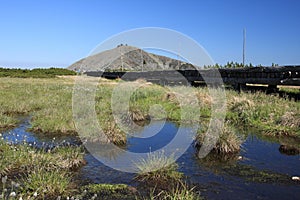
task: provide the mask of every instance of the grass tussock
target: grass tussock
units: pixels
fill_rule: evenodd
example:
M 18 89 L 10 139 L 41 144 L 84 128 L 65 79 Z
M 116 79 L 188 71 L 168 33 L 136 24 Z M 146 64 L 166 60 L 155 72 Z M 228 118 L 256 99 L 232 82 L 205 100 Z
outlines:
M 8 115 L 1 113 L 0 114 L 0 130 L 2 129 L 6 129 L 11 128 L 17 125 L 18 121 L 17 119 Z
M 200 194 L 194 191 L 195 189 L 196 188 L 191 188 L 190 190 L 188 186 L 184 184 L 181 184 L 177 186 L 169 191 L 164 190 L 159 192 L 158 192 L 154 189 L 150 192 L 150 196 L 149 199 L 154 200 L 200 200 L 204 198 L 201 198 Z
M 175 162 L 174 158 L 172 156 L 168 157 L 162 152 L 158 153 L 149 153 L 147 158 L 142 160 L 135 164 L 138 170 L 138 172 L 135 178 L 136 180 L 147 183 L 147 184 L 160 185 L 160 187 L 170 186 L 173 183 L 179 182 L 183 176 L 184 175 L 176 170 L 178 170 L 178 166 Z
M 59 196 L 66 196 L 74 189 L 70 188 L 71 184 L 71 175 L 65 171 L 55 170 L 48 171 L 43 169 L 36 169 L 32 171 L 26 176 L 26 177 L 22 179 L 21 194 L 28 197 L 32 197 L 36 196 L 35 200 L 36 199 L 53 199 Z
M 217 141 L 214 147 L 213 147 L 212 151 L 220 155 L 236 154 L 237 153 L 240 151 L 241 147 L 243 141 L 242 141 L 241 137 L 238 136 L 235 129 L 227 122 L 226 122 L 223 127 L 222 131 L 217 139 Z M 197 135 L 196 140 L 196 147 L 199 148 L 201 147 L 204 141 L 205 135 L 203 132 L 199 132 Z
M 278 123 L 283 126 L 288 126 L 288 127 L 300 129 L 300 113 L 291 112 L 287 112 L 282 116 L 281 117 Z

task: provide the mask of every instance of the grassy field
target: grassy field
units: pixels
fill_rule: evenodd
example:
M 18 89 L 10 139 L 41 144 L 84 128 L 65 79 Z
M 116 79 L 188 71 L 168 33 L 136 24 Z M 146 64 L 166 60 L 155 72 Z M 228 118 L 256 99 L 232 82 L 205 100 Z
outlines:
M 137 194 L 132 192 L 132 188 L 122 185 L 89 185 L 74 191 L 77 185 L 72 183 L 73 177 L 69 171 L 84 164 L 82 149 L 73 147 L 60 148 L 50 152 L 39 151 L 25 145 L 13 146 L 0 141 L 0 173 L 2 181 L 2 196 L 6 198 L 15 191 L 17 196 L 34 197 L 37 193 L 37 199 L 50 198 L 58 195 L 64 197 L 76 194 L 79 199 L 92 198 L 96 195 L 125 194 L 138 199 Z M 58 134 L 77 135 L 72 115 L 72 96 L 74 81 L 74 77 L 48 78 L 16 78 L 6 77 L 0 79 L 0 130 L 8 129 L 18 125 L 18 115 L 32 115 L 31 131 L 52 135 Z M 234 153 L 239 151 L 242 142 L 236 134 L 237 130 L 257 129 L 265 137 L 273 137 L 300 138 L 300 102 L 289 101 L 274 95 L 267 95 L 263 93 L 238 93 L 234 91 L 228 90 L 226 96 L 227 113 L 225 119 L 225 125 L 214 151 L 220 154 Z M 129 111 L 121 116 L 122 120 L 127 121 L 131 119 L 135 121 L 144 121 L 153 116 L 157 119 L 166 118 L 175 122 L 179 122 L 181 118 L 180 104 L 182 99 L 193 105 L 196 102 L 189 102 L 189 96 L 177 98 L 184 89 L 197 97 L 199 109 L 195 111 L 188 107 L 189 112 L 200 112 L 200 118 L 185 121 L 185 123 L 201 123 L 204 128 L 200 130 L 197 140 L 201 143 L 211 115 L 211 106 L 214 101 L 206 88 L 199 88 L 177 87 L 173 90 L 140 81 L 141 87 L 131 95 Z M 172 179 L 176 180 L 177 184 L 165 191 L 153 187 L 149 199 L 195 199 L 199 198 L 193 191 L 181 182 L 181 175 L 177 170 L 177 165 L 167 166 L 163 169 L 165 176 L 161 177 L 161 171 L 147 172 L 147 167 L 163 160 L 167 163 L 169 160 L 154 156 L 137 164 L 141 171 L 137 176 L 137 181 L 153 181 L 157 183 Z M 122 145 L 126 143 L 126 134 L 118 127 L 112 114 L 111 101 L 113 89 L 119 81 L 100 80 L 95 98 L 95 110 L 97 114 L 97 119 L 110 141 Z M 164 108 L 165 113 L 160 112 L 160 106 L 152 107 L 149 113 L 150 107 L 157 104 Z M 118 107 L 117 111 L 121 113 L 126 108 Z M 93 135 L 88 139 L 95 139 L 98 135 Z M 22 187 L 16 188 L 17 181 Z M 47 188 L 46 192 L 41 188 Z
M 24 79 L 20 78 L 0 78 L 0 129 L 9 128 L 18 124 L 17 115 L 32 115 L 32 131 L 47 133 L 76 134 L 75 128 L 72 116 L 72 95 L 74 80 L 70 78 L 36 79 L 28 78 Z M 300 103 L 283 99 L 273 95 L 267 95 L 263 93 L 241 93 L 239 94 L 234 91 L 226 91 L 227 105 L 227 110 L 226 119 L 230 125 L 241 128 L 245 128 L 254 127 L 268 135 L 276 136 L 281 135 L 300 137 Z M 138 121 L 149 118 L 149 109 L 151 105 L 158 104 L 164 108 L 168 119 L 175 121 L 180 121 L 180 103 L 176 97 L 176 93 L 160 86 L 149 84 L 144 84 L 144 86 L 138 89 L 132 94 L 129 111 L 123 118 L 131 118 Z M 118 129 L 113 119 L 111 107 L 111 97 L 116 81 L 104 81 L 99 84 L 95 99 L 96 103 L 95 107 L 99 122 L 105 133 L 109 135 L 111 141 L 122 144 L 126 139 L 124 133 Z M 197 96 L 199 105 L 199 111 L 201 118 L 196 120 L 203 122 L 209 119 L 211 114 L 210 108 L 213 101 L 209 94 L 208 90 L 204 88 L 182 88 L 189 91 Z M 122 110 L 122 106 L 116 110 Z M 157 119 L 161 116 L 156 115 Z

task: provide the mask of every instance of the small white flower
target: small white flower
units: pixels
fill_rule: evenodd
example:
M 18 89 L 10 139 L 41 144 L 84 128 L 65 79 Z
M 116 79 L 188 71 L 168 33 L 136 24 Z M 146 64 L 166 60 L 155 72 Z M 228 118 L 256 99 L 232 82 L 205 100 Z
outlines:
M 5 184 L 7 180 L 7 176 L 3 177 L 2 178 L 2 183 Z
M 38 193 L 36 192 L 32 195 L 35 197 L 39 196 L 38 195 Z
M 19 200 L 23 200 L 22 195 L 19 199 Z
M 15 197 L 16 195 L 16 193 L 15 192 L 11 192 L 9 196 L 11 197 Z

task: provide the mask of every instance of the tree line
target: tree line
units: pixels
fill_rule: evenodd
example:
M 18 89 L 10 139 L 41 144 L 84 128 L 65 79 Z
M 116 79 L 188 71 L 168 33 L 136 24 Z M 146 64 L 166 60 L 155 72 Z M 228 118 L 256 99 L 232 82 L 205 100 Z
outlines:
M 63 68 L 49 68 L 45 69 L 43 68 L 27 69 L 23 69 L 17 68 L 19 69 L 9 68 L 0 68 L 0 77 L 6 77 L 25 78 L 53 78 L 57 76 L 68 75 L 76 75 L 77 73 L 73 71 Z
M 216 69 L 223 68 L 245 68 L 243 67 L 247 68 L 258 67 L 262 67 L 262 65 L 257 65 L 255 66 L 251 63 L 243 65 L 243 63 L 233 62 L 228 62 L 224 65 L 221 65 L 217 63 L 214 65 L 212 65 L 204 66 L 205 69 L 214 68 L 218 68 Z M 277 67 L 278 65 L 279 64 L 272 63 L 272 67 Z

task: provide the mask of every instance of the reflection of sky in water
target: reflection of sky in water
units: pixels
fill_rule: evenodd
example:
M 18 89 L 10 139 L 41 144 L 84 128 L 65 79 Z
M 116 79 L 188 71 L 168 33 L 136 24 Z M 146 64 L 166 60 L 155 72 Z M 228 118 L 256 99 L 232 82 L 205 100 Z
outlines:
M 14 144 L 27 143 L 27 144 L 35 146 L 39 148 L 52 148 L 56 146 L 63 145 L 73 144 L 78 143 L 77 139 L 75 137 L 67 136 L 54 136 L 52 137 L 48 135 L 42 134 L 35 134 L 28 131 L 26 130 L 31 127 L 30 121 L 31 117 L 26 116 L 28 117 L 20 117 L 19 119 L 21 122 L 19 126 L 11 130 L 3 132 L 2 135 L 3 139 L 8 142 Z
M 177 132 L 177 128 L 174 123 L 166 122 L 164 125 L 164 122 L 155 122 L 150 125 L 151 126 L 146 126 L 141 132 L 137 133 L 134 133 L 135 137 L 129 137 L 127 141 L 128 145 L 127 150 L 131 151 L 132 152 L 145 153 L 152 152 L 156 150 L 160 149 L 166 145 L 173 139 Z
M 275 180 L 271 183 L 262 183 L 246 180 L 247 177 L 242 177 L 238 174 L 230 173 L 230 167 L 232 163 L 222 163 L 219 166 L 219 161 L 213 160 L 209 163 L 212 167 L 205 166 L 204 163 L 197 158 L 195 148 L 191 145 L 189 148 L 177 161 L 179 165 L 179 170 L 185 174 L 188 178 L 188 182 L 194 184 L 201 193 L 201 194 L 209 199 L 292 199 L 296 199 L 300 194 L 300 185 L 294 182 L 289 180 L 289 176 L 299 175 L 300 164 L 299 155 L 293 156 L 288 156 L 280 153 L 278 149 L 280 145 L 277 143 L 272 143 L 261 140 L 255 136 L 249 135 L 243 145 L 243 149 L 240 154 L 245 159 L 238 161 L 232 161 L 238 167 L 249 167 L 255 171 L 268 170 L 273 173 L 279 173 L 288 178 L 283 184 Z M 151 131 L 156 130 L 161 124 L 157 123 L 152 123 L 151 127 L 146 127 L 138 133 L 134 133 L 135 137 L 128 138 L 128 142 L 127 149 L 133 152 L 149 152 L 150 146 L 152 151 L 161 147 L 170 142 L 176 133 L 178 128 L 174 123 L 167 122 L 158 134 L 154 136 Z M 138 184 L 132 180 L 135 174 L 121 172 L 110 168 L 98 161 L 90 155 L 86 155 L 88 164 L 81 169 L 80 177 L 91 180 L 97 183 L 124 183 L 132 185 Z M 223 167 L 228 167 L 225 171 Z M 147 138 L 148 134 L 152 137 Z
M 231 165 L 212 160 L 208 167 L 200 160 L 196 156 L 195 148 L 191 145 L 189 148 L 177 161 L 179 165 L 179 170 L 185 174 L 188 178 L 188 182 L 197 186 L 197 190 L 200 190 L 202 195 L 210 199 L 297 199 L 300 195 L 300 183 L 289 181 L 282 183 L 275 180 L 271 183 L 261 183 L 247 180 L 243 177 L 239 176 L 239 174 L 229 173 Z M 300 155 L 288 156 L 279 152 L 280 143 L 264 141 L 257 136 L 249 135 L 247 139 L 243 144 L 242 150 L 240 154 L 244 159 L 239 161 L 233 161 L 235 166 L 245 166 L 250 167 L 258 172 L 262 170 L 268 170 L 274 173 L 280 173 L 287 177 L 296 176 L 300 176 Z M 139 132 L 134 133 L 134 137 L 129 137 L 128 140 L 127 150 L 134 152 L 145 152 L 154 151 L 168 144 L 174 137 L 178 129 L 174 123 L 166 122 L 160 131 L 161 122 L 153 122 L 150 126 L 146 126 Z M 134 174 L 130 173 L 126 173 L 111 169 L 97 160 L 92 155 L 88 154 L 85 157 L 87 164 L 79 170 L 78 177 L 95 183 L 124 183 L 132 185 L 138 185 L 133 180 Z M 37 146 L 41 146 L 43 142 L 48 145 L 55 145 L 60 143 L 75 140 L 69 137 L 56 137 L 54 141 L 52 137 L 48 137 L 44 135 L 27 132 L 26 129 L 30 127 L 29 118 L 23 118 L 21 126 L 6 132 L 2 132 L 2 137 L 6 140 L 13 143 L 25 142 L 33 144 L 35 141 Z M 121 156 L 118 152 L 115 152 L 110 159 Z M 152 135 L 159 130 L 158 134 Z M 223 169 L 227 166 L 227 171 Z
M 296 175 L 296 174 L 300 175 L 300 155 L 288 156 L 279 152 L 280 144 L 273 142 L 273 143 L 260 140 L 257 136 L 248 136 L 247 140 L 244 142 L 243 147 L 244 151 L 240 154 L 248 159 L 244 160 L 243 163 L 246 164 L 253 165 L 260 169 L 269 169 L 278 173 L 287 173 L 291 175 Z

